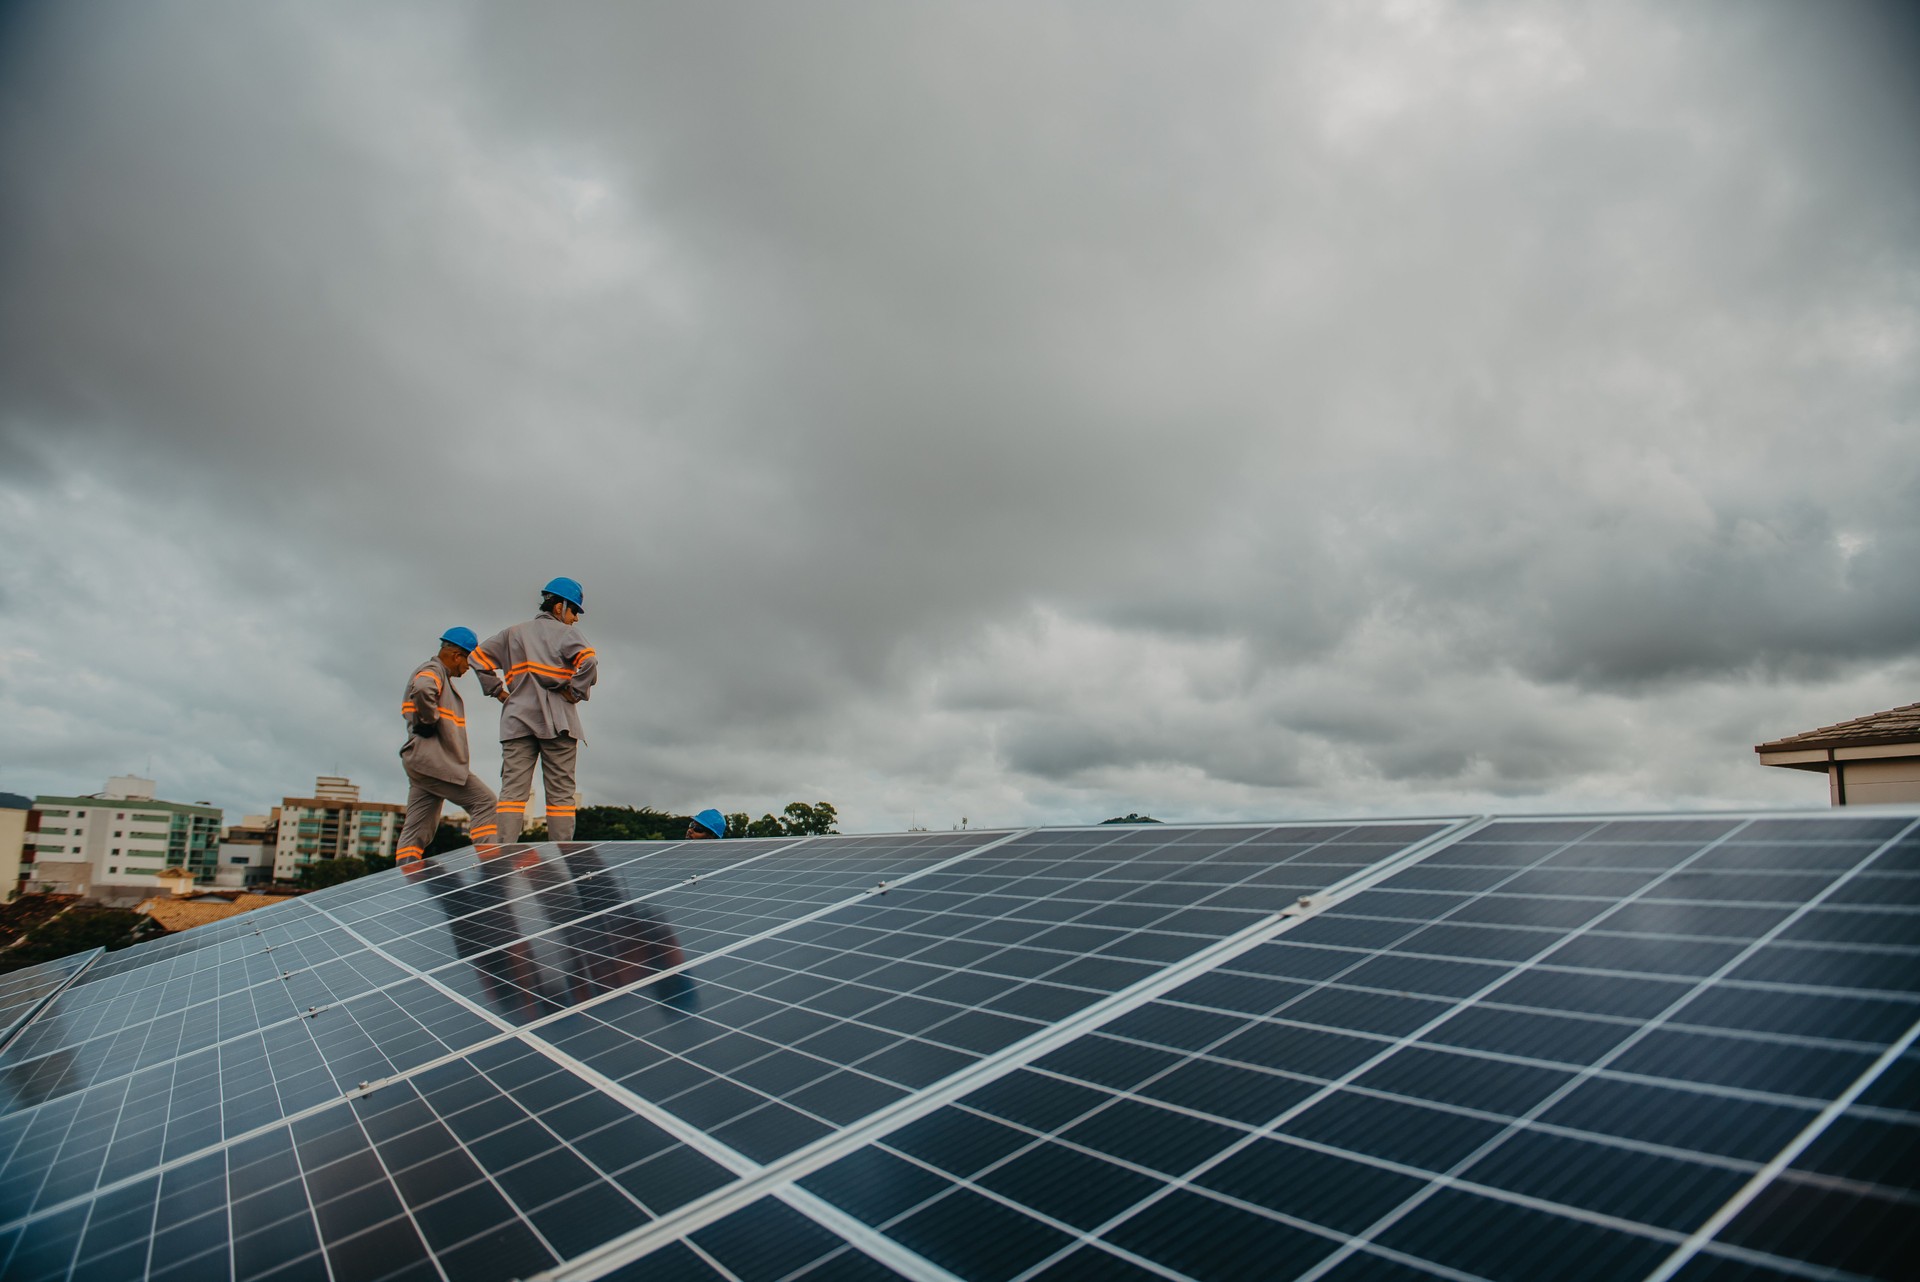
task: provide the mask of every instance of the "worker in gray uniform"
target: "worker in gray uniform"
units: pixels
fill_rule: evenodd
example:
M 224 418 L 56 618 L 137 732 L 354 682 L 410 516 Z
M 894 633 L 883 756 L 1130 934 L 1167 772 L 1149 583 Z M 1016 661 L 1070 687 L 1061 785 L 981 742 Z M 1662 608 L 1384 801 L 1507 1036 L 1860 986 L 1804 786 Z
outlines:
M 421 860 L 438 827 L 444 801 L 450 801 L 466 810 L 470 819 L 469 836 L 477 845 L 496 841 L 496 795 L 471 772 L 464 705 L 454 679 L 467 673 L 476 636 L 470 628 L 456 626 L 443 633 L 437 654 L 416 668 L 403 695 L 401 711 L 411 733 L 399 752 L 410 784 L 404 824 L 395 856 L 402 866 Z
M 570 841 L 574 834 L 577 752 L 585 740 L 578 705 L 586 700 L 598 677 L 595 652 L 574 625 L 584 613 L 584 592 L 577 580 L 557 576 L 543 588 L 540 609 L 533 619 L 507 628 L 473 649 L 472 661 L 484 692 L 501 700 L 502 784 L 498 812 L 500 842 L 518 841 L 524 824 L 536 759 L 542 770 L 549 840 Z

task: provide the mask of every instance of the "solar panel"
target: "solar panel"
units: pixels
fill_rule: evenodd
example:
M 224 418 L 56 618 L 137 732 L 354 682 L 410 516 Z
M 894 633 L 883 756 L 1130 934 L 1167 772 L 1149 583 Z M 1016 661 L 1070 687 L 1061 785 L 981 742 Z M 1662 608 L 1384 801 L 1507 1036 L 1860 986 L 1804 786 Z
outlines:
M 103 950 L 94 950 L 20 969 L 0 977 L 0 1047 L 5 1047 L 28 1022 L 41 1006 L 91 962 L 99 957 Z
M 1908 1271 L 1920 1192 L 1920 818 L 1879 807 L 1871 814 L 1512 818 L 1035 830 L 689 843 L 605 843 L 455 852 L 422 869 L 366 878 L 156 943 L 17 976 L 24 1010 L 0 1059 L 0 1274 L 10 1278 L 1179 1278 L 1896 1277 Z

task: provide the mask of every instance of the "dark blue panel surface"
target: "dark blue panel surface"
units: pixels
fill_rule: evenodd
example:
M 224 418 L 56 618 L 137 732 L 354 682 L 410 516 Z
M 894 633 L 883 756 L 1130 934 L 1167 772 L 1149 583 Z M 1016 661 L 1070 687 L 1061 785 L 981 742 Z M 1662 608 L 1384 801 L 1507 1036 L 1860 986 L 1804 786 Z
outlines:
M 11 1278 L 519 1278 L 879 1279 L 940 1269 L 966 1279 L 1644 1277 L 1669 1261 L 1680 1279 L 1906 1276 L 1920 1181 L 1920 839 L 1913 816 L 1886 813 L 1214 826 L 1164 826 L 713 843 L 581 843 L 462 851 L 98 959 L 0 977 L 0 1037 L 13 1010 L 40 1013 L 0 1050 L 0 1275 Z M 1725 1226 L 1697 1248 L 1679 1246 L 1718 1215 Z
M 1892 1278 L 1913 1253 L 1911 1201 L 1920 1132 L 1920 1073 L 1903 1057 L 1872 1094 L 1877 1111 L 1850 1112 L 1828 1126 L 1825 1106 L 1885 1068 L 1883 1052 L 1920 1023 L 1920 915 L 1905 910 L 1910 820 L 1737 820 L 1498 821 L 1349 899 L 802 1181 L 802 1185 L 905 1243 L 904 1227 L 937 1223 L 941 1205 L 989 1198 L 1046 1226 L 1098 1240 L 1057 1248 L 1032 1277 L 1121 1276 L 1145 1263 L 1192 1278 L 1290 1278 L 1324 1265 L 1326 1277 L 1643 1277 L 1747 1188 L 1768 1161 L 1811 1134 L 1816 1140 L 1682 1275 L 1762 1277 L 1810 1267 Z M 967 1278 L 1005 1276 L 1002 1262 L 958 1255 L 949 1266 Z

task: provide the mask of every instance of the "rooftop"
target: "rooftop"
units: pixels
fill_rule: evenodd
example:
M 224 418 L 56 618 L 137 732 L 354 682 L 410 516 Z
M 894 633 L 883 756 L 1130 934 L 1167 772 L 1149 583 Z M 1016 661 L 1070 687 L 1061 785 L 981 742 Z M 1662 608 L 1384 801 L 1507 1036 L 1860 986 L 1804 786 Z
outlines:
M 1853 747 L 1908 742 L 1920 743 L 1920 703 L 1914 703 L 1755 745 L 1755 752 Z
M 185 897 L 162 896 L 144 900 L 135 910 L 150 917 L 170 933 L 187 930 L 268 906 L 285 902 L 290 896 L 282 894 L 268 895 L 241 892 L 230 894 L 211 892 Z

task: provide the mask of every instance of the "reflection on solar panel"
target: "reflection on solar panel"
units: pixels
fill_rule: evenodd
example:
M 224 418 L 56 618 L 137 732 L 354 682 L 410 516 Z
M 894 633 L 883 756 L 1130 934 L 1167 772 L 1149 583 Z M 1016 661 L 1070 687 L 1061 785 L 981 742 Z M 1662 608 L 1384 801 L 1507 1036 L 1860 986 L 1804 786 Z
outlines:
M 366 879 L 145 946 L 20 973 L 0 993 L 0 1019 L 16 1026 L 0 1058 L 0 1273 L 9 1278 L 812 1279 L 1906 1277 L 1920 1242 L 1920 816 L 1878 807 L 1873 814 L 1481 819 L 1232 826 L 1139 826 L 729 842 L 511 847 Z
M 42 1005 L 91 962 L 101 955 L 102 950 L 95 949 L 62 959 L 21 969 L 0 977 L 0 1048 L 5 1047 L 12 1038 L 32 1017 Z

